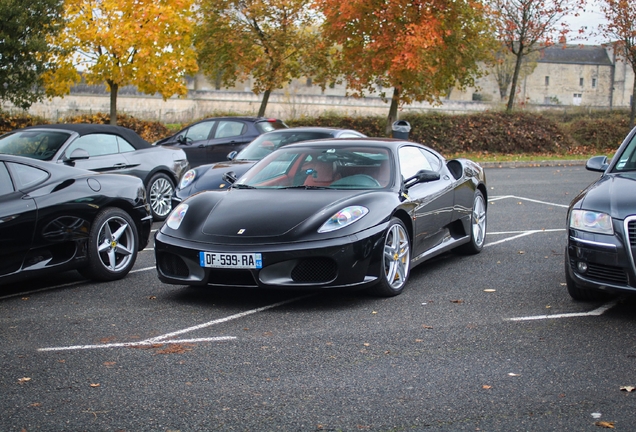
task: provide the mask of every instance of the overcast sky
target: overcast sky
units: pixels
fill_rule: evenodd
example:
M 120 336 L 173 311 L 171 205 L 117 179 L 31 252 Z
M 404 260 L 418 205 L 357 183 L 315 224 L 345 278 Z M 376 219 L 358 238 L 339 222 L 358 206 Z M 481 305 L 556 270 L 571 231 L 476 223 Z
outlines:
M 581 27 L 587 27 L 587 33 L 594 32 L 598 32 L 598 25 L 605 22 L 604 16 L 600 11 L 597 2 L 593 0 L 587 0 L 587 4 L 584 11 L 577 17 L 570 17 L 566 20 L 569 24 L 573 34 L 578 31 Z M 599 37 L 588 36 L 576 41 L 578 43 L 594 45 L 606 42 L 607 41 Z M 576 42 L 573 39 L 572 42 Z

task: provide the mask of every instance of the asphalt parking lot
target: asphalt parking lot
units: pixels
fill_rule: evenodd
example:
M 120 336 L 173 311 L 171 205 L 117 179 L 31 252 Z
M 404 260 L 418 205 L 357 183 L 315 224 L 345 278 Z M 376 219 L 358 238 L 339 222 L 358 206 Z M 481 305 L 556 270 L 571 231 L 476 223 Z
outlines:
M 269 431 L 417 431 L 424 430 L 467 431 L 582 431 L 609 428 L 634 431 L 636 424 L 636 371 L 636 299 L 618 298 L 606 303 L 578 303 L 569 298 L 564 284 L 563 255 L 566 242 L 565 211 L 571 199 L 599 175 L 578 167 L 497 168 L 487 169 L 489 196 L 487 245 L 481 254 L 469 257 L 447 254 L 414 269 L 403 295 L 383 300 L 357 292 L 325 293 L 201 289 L 164 285 L 157 279 L 152 248 L 140 253 L 134 270 L 122 281 L 99 284 L 86 282 L 74 271 L 41 280 L 1 287 L 0 303 L 0 431 L 68 430 L 73 431 L 193 431 L 206 430 Z

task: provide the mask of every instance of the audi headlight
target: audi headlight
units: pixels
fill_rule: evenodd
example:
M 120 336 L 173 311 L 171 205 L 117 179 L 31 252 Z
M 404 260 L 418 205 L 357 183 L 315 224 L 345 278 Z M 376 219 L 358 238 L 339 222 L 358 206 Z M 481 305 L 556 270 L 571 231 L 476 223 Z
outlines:
M 189 206 L 183 203 L 177 206 L 172 212 L 166 221 L 166 225 L 170 228 L 174 230 L 178 230 L 185 216 Z
M 193 169 L 189 169 L 183 176 L 179 184 L 179 189 L 183 189 L 190 185 L 195 179 L 197 174 L 195 170 Z
M 366 207 L 360 206 L 351 206 L 343 209 L 336 213 L 323 224 L 318 231 L 320 233 L 324 233 L 329 232 L 343 228 L 355 222 L 365 216 L 369 211 Z
M 605 213 L 585 210 L 572 210 L 570 218 L 570 227 L 578 230 L 610 235 L 614 235 L 612 220 L 611 216 Z

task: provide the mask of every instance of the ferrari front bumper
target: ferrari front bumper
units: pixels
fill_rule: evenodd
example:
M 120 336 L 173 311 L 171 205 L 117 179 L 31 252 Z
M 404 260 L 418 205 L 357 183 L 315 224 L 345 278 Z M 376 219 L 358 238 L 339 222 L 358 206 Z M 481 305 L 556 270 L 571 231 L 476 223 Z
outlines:
M 243 287 L 308 289 L 317 288 L 363 288 L 373 285 L 381 274 L 382 256 L 384 245 L 385 226 L 378 226 L 354 235 L 319 241 L 279 244 L 224 245 L 196 242 L 172 237 L 159 231 L 155 237 L 155 249 L 156 263 L 159 279 L 165 283 L 183 285 L 202 285 Z M 257 253 L 262 255 L 262 268 L 254 269 L 209 268 L 200 265 L 200 252 L 213 252 L 223 254 L 239 253 L 244 254 Z

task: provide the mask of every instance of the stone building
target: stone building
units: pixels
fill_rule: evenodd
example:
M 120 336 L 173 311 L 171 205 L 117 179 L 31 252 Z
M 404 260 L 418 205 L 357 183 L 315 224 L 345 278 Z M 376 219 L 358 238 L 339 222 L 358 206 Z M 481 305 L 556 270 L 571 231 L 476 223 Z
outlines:
M 630 106 L 634 77 L 630 64 L 623 58 L 615 53 L 612 45 L 554 45 L 540 51 L 534 71 L 520 80 L 517 91 L 516 102 L 536 106 L 554 105 L 573 106 L 582 106 L 596 108 L 625 108 Z M 478 81 L 479 91 L 484 94 L 491 95 L 490 99 L 499 100 L 499 90 L 495 77 L 490 74 Z

